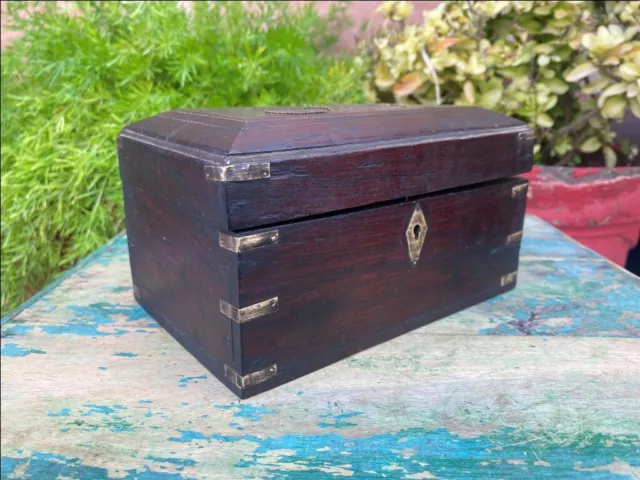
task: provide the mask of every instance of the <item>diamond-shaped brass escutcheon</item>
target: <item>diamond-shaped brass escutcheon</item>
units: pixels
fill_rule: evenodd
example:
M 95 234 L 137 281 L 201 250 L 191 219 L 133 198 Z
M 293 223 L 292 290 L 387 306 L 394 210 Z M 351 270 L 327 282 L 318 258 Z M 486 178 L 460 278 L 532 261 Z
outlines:
M 428 226 L 420 205 L 417 202 L 413 211 L 406 233 L 408 245 L 408 251 L 411 262 L 415 265 L 418 261 L 425 238 L 428 230 Z

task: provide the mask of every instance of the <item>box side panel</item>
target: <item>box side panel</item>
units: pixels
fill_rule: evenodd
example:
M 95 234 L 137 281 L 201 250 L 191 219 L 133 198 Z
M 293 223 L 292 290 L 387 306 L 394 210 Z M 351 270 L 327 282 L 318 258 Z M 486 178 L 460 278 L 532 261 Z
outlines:
M 233 323 L 219 311 L 220 298 L 232 303 L 237 297 L 237 272 L 236 259 L 220 249 L 218 243 L 219 227 L 217 215 L 216 185 L 203 179 L 203 165 L 199 161 L 182 157 L 177 153 L 160 149 L 122 137 L 119 141 L 120 172 L 123 180 L 128 241 L 133 282 L 137 301 L 170 333 L 211 371 L 225 382 L 224 365 L 239 362 L 239 357 L 234 359 L 233 344 Z
M 277 375 L 244 389 L 243 394 L 249 396 L 338 360 L 344 357 L 513 288 L 515 284 L 526 197 L 526 180 L 508 179 L 444 195 L 434 195 L 414 201 L 283 226 L 278 229 L 279 240 L 277 244 L 239 254 L 239 307 L 243 309 L 277 296 L 279 310 L 242 322 L 242 375 L 277 366 Z M 420 227 L 427 230 L 417 263 L 412 263 L 407 234 L 414 235 L 412 220 L 418 204 L 426 221 Z
M 239 231 L 322 214 L 329 214 L 333 212 L 495 180 L 520 174 L 531 170 L 533 139 L 521 131 L 500 134 L 489 131 L 486 136 L 463 138 L 453 136 L 424 144 L 391 146 L 382 142 L 374 149 L 356 151 L 339 147 L 320 152 L 313 149 L 296 151 L 294 155 L 285 153 L 271 159 L 270 177 L 248 181 L 223 183 L 229 230 Z M 270 161 L 269 157 L 262 156 L 260 161 Z

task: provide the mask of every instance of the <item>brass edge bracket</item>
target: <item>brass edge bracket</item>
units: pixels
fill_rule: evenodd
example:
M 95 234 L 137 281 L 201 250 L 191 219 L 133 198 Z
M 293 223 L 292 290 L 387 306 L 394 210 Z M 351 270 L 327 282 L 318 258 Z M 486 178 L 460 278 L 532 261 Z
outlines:
M 519 231 L 512 234 L 508 235 L 506 243 L 509 244 L 516 243 L 521 241 L 523 236 L 523 231 Z
M 524 183 L 524 184 L 517 185 L 512 188 L 512 198 L 515 198 L 527 192 L 528 187 L 528 183 Z
M 533 130 L 529 129 L 526 131 L 518 133 L 518 140 L 521 141 L 528 141 L 535 140 L 535 134 Z
M 240 375 L 227 365 L 225 365 L 225 376 L 235 385 L 239 388 L 242 389 L 261 383 L 277 375 L 277 363 L 271 366 L 253 373 L 243 376 Z
M 221 313 L 237 323 L 244 323 L 257 318 L 276 312 L 278 309 L 278 297 L 275 297 L 268 300 L 251 305 L 240 309 L 231 305 L 224 300 L 220 300 L 220 309 Z
M 512 283 L 516 281 L 517 277 L 517 270 L 516 272 L 512 272 L 508 274 L 501 277 L 500 285 L 503 287 Z
M 270 178 L 271 172 L 269 163 L 257 163 L 253 164 L 240 164 L 220 166 L 212 166 L 208 165 L 204 167 L 205 177 L 207 180 L 219 182 L 230 182 L 256 180 Z
M 279 234 L 278 230 L 274 230 L 251 235 L 241 236 L 237 236 L 229 233 L 219 232 L 219 245 L 223 248 L 237 253 L 277 244 L 279 239 Z
M 413 211 L 409 224 L 405 233 L 406 235 L 408 246 L 408 251 L 411 262 L 415 265 L 418 261 L 424 241 L 426 237 L 428 226 L 422 210 L 418 202 Z

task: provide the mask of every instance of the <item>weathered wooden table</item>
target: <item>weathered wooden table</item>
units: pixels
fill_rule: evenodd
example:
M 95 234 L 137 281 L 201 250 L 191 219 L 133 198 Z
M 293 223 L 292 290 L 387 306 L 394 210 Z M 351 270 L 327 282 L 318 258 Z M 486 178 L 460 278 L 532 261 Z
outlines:
M 640 478 L 640 280 L 572 241 L 537 218 L 529 217 L 526 222 L 518 287 L 514 291 L 386 343 L 250 400 L 239 401 L 133 302 L 125 237 L 118 238 L 2 322 L 2 478 L 79 478 L 174 479 L 299 478 L 304 479 L 344 477 L 372 478 Z

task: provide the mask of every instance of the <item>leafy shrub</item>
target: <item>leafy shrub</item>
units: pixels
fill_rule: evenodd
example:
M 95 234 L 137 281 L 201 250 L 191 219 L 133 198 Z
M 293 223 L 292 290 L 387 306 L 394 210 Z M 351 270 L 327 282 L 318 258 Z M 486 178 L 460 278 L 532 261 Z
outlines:
M 535 161 L 574 165 L 580 164 L 585 153 L 601 152 L 610 167 L 623 158 L 630 159 L 638 153 L 637 146 L 616 142 L 610 122 L 621 121 L 627 109 L 640 119 L 640 1 L 444 1 L 424 16 L 424 24 L 406 26 L 403 21 L 413 8 L 410 2 L 389 1 L 380 7 L 387 25 L 372 45 L 361 45 L 369 65 L 364 85 L 370 99 L 408 103 L 436 103 L 481 106 L 526 121 L 536 132 Z
M 10 24 L 23 35 L 2 52 L 2 314 L 41 288 L 48 280 L 99 246 L 123 228 L 123 207 L 115 144 L 116 135 L 125 124 L 174 108 L 267 105 L 304 105 L 326 103 L 354 103 L 362 100 L 358 70 L 351 61 L 322 54 L 345 22 L 344 7 L 338 6 L 326 17 L 319 16 L 310 5 L 293 11 L 286 2 L 195 2 L 188 12 L 176 2 L 76 2 L 69 11 L 54 7 L 56 2 L 7 2 Z

